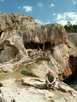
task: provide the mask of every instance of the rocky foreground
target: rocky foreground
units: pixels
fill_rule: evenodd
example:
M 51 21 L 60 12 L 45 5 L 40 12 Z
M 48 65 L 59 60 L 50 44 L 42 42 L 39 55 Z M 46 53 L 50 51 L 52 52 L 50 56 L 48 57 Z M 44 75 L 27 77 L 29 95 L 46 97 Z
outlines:
M 41 84 L 42 86 L 44 82 L 36 81 L 36 78 L 25 78 L 23 84 L 20 80 L 18 81 L 14 79 L 10 79 L 2 81 L 3 85 L 4 86 L 0 88 L 0 102 L 69 102 L 70 99 L 70 102 L 77 102 L 77 92 L 75 91 L 67 85 L 61 82 L 59 83 L 58 81 L 58 84 L 59 86 L 53 90 L 52 89 L 48 90 L 44 89 L 41 88 Z M 35 86 L 39 85 L 38 86 L 38 87 Z M 27 85 L 28 84 L 30 85 Z
M 36 23 L 32 17 L 22 16 L 14 14 L 0 14 L 0 102 L 70 102 L 77 102 L 77 91 L 76 91 L 63 82 L 64 80 L 66 83 L 66 80 L 69 81 L 69 76 L 73 77 L 73 76 L 77 74 L 76 72 L 77 70 L 77 49 L 75 45 L 68 39 L 68 35 L 65 30 L 62 26 L 57 24 L 49 25 L 43 25 L 45 26 Z M 46 89 L 45 84 L 45 78 L 48 71 L 49 70 L 53 70 L 54 74 L 57 79 L 55 82 L 55 86 L 54 86 L 50 89 Z

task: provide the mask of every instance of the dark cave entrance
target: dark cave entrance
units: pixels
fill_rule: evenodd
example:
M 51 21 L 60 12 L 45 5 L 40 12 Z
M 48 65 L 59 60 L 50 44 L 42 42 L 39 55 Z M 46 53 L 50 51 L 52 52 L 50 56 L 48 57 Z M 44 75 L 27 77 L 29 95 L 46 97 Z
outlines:
M 77 84 L 77 55 L 75 58 L 72 54 L 69 58 L 69 65 L 72 71 L 72 75 L 65 79 L 64 82 L 70 85 L 73 84 Z
M 0 38 L 1 36 L 3 32 L 4 31 L 0 31 Z
M 47 50 L 53 48 L 51 47 L 55 45 L 53 43 L 52 46 L 50 42 L 41 43 L 31 42 L 33 41 L 29 42 L 25 42 L 24 45 L 26 49 L 36 49 L 40 50 L 38 49 Z

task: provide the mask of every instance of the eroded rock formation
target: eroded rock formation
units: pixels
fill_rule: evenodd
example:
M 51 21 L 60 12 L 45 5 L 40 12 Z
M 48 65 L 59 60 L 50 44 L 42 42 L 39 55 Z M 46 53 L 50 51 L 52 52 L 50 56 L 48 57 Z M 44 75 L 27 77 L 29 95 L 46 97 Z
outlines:
M 41 25 L 36 23 L 32 17 L 22 16 L 14 14 L 0 14 L 0 74 L 0 78 L 5 79 L 3 78 L 4 76 L 6 80 L 1 80 L 2 85 L 0 91 L 0 100 L 3 102 L 15 102 L 13 101 L 20 102 L 25 102 L 25 100 L 33 102 L 53 102 L 69 102 L 70 99 L 70 102 L 77 102 L 77 92 L 62 82 L 63 80 L 66 82 L 70 76 L 76 75 L 77 73 L 77 50 L 75 46 L 69 41 L 68 36 L 63 26 L 57 24 L 49 25 Z M 53 70 L 54 74 L 54 75 L 57 79 L 56 82 L 55 87 L 52 88 L 56 90 L 49 90 L 51 91 L 44 89 L 46 88 L 42 86 L 45 85 L 45 79 L 46 75 L 49 70 Z M 23 75 L 20 74 L 22 73 Z
M 32 54 L 31 56 L 35 57 L 40 56 L 40 54 L 41 52 L 42 57 L 48 57 L 51 61 L 52 63 L 54 63 L 58 71 L 57 72 L 58 75 L 60 75 L 60 79 L 64 79 L 73 73 L 74 73 L 73 69 L 73 65 L 72 68 L 70 67 L 69 60 L 71 55 L 73 56 L 75 55 L 76 57 L 77 53 L 75 46 L 71 43 L 69 42 L 68 37 L 68 36 L 65 30 L 62 26 L 57 24 L 51 25 L 47 25 L 43 26 L 39 24 L 36 23 L 32 18 L 33 17 L 22 16 L 14 14 L 0 14 L 0 63 L 7 62 L 8 62 L 13 59 L 18 58 L 19 58 L 20 61 L 25 55 L 25 58 L 30 58 L 30 53 Z M 51 56 L 54 58 L 51 60 L 51 57 L 49 58 L 50 55 Z M 76 70 L 76 67 L 74 67 L 74 70 Z M 37 51 L 39 54 L 36 54 Z M 49 54 L 48 52 L 49 50 Z M 40 53 L 39 52 L 40 50 Z M 71 63 L 72 65 L 72 62 Z

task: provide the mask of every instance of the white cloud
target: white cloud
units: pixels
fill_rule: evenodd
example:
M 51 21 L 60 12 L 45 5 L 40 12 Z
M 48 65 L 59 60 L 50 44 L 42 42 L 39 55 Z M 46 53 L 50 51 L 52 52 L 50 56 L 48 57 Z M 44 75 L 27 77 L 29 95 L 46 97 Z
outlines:
M 44 24 L 44 22 L 38 19 L 35 19 L 35 23 L 36 22 L 40 24 Z
M 58 14 L 56 20 L 57 23 L 65 25 L 65 23 L 66 25 L 69 20 L 72 24 L 76 24 L 77 22 L 77 13 L 75 12 L 65 12 L 62 14 Z
M 55 22 L 59 24 L 66 25 L 67 24 L 67 20 L 61 20 L 59 21 Z
M 55 5 L 56 4 L 52 3 L 51 2 L 50 7 L 55 7 Z
M 32 10 L 32 6 L 28 5 L 24 5 L 26 6 L 23 6 L 23 10 L 26 12 L 31 12 Z
M 37 4 L 38 7 L 43 7 L 45 5 L 43 3 L 39 2 Z
M 49 21 L 45 22 L 40 20 L 41 19 L 35 19 L 35 23 L 36 22 L 42 25 L 49 24 L 50 22 Z

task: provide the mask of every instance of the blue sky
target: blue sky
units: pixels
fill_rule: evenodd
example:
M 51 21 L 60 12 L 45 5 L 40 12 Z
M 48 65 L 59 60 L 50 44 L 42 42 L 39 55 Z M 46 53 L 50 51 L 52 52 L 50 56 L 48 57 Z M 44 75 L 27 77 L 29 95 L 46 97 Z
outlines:
M 6 12 L 10 13 L 11 12 L 20 14 L 25 15 L 32 16 L 37 22 L 45 24 L 46 23 L 59 23 L 63 24 L 63 25 L 67 23 L 67 21 L 72 21 L 70 22 L 74 24 L 77 23 L 77 0 L 0 0 L 0 12 Z

